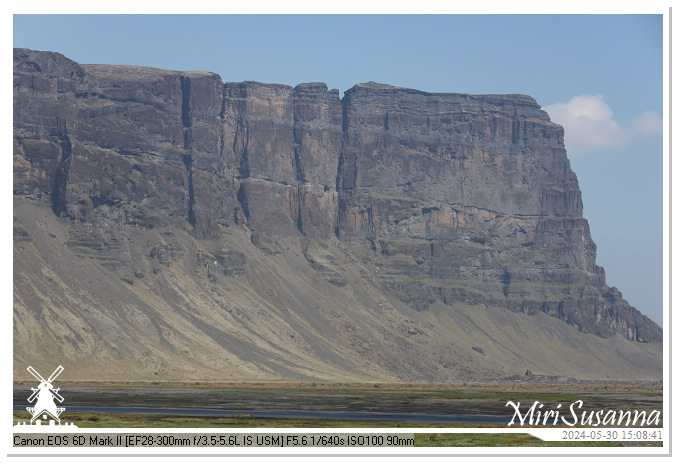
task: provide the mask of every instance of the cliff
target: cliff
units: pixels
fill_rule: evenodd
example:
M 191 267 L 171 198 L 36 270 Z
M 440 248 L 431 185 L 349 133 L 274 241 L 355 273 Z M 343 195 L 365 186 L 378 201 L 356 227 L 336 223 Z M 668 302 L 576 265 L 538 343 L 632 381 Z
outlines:
M 99 350 L 105 358 L 139 360 L 168 369 L 168 354 L 181 352 L 187 367 L 198 358 L 204 369 L 231 370 L 255 375 L 369 377 L 441 380 L 496 377 L 514 372 L 504 365 L 508 359 L 523 358 L 516 372 L 541 370 L 585 378 L 601 372 L 595 351 L 610 349 L 614 374 L 658 376 L 661 365 L 649 346 L 662 341 L 662 330 L 607 286 L 583 212 L 580 191 L 563 144 L 563 128 L 551 122 L 534 99 L 521 95 L 434 94 L 375 83 L 357 84 L 342 97 L 320 82 L 290 86 L 252 82 L 230 83 L 207 71 L 182 72 L 132 66 L 81 65 L 55 53 L 14 49 L 15 351 L 22 360 L 31 354 L 25 343 L 41 337 L 69 346 L 70 357 L 83 358 L 99 336 L 108 348 Z M 542 361 L 498 341 L 525 338 L 540 323 L 568 336 L 554 345 L 554 355 L 575 340 L 594 345 L 591 362 Z M 480 362 L 452 341 L 457 336 L 497 347 L 497 359 Z M 196 354 L 202 342 L 231 361 L 223 365 Z M 56 318 L 57 335 L 46 334 L 53 326 L 28 327 L 45 318 Z M 77 273 L 85 280 L 100 272 L 100 282 L 79 283 Z M 631 349 L 637 362 L 619 357 Z M 41 265 L 27 264 L 24 253 Z M 50 219 L 39 207 L 51 209 Z

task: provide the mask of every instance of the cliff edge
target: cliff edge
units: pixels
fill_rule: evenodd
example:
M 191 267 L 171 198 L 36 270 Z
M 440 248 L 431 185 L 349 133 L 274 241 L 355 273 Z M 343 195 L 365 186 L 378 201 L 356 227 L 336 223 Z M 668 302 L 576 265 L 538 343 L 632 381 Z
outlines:
M 87 365 L 94 353 L 110 361 L 107 376 L 131 361 L 137 376 L 149 371 L 202 377 L 230 372 L 236 377 L 372 378 L 444 381 L 499 378 L 528 370 L 580 378 L 659 378 L 662 329 L 626 302 L 618 290 L 607 286 L 585 218 L 578 183 L 567 158 L 561 126 L 553 123 L 533 98 L 522 95 L 435 94 L 370 82 L 354 85 L 343 97 L 320 82 L 289 86 L 254 82 L 224 83 L 219 75 L 204 71 L 183 72 L 133 66 L 82 65 L 56 53 L 14 49 L 15 361 L 50 355 L 49 344 L 58 344 L 62 355 Z M 482 360 L 471 346 L 485 345 Z M 530 348 L 535 343 L 553 347 Z

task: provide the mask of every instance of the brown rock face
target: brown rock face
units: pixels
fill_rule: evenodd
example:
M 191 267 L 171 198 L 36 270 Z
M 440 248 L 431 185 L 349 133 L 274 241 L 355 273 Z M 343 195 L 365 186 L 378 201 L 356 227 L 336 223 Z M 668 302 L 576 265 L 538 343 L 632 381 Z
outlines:
M 343 97 L 320 82 L 290 86 L 252 82 L 222 84 L 220 76 L 209 72 L 182 72 L 132 66 L 80 65 L 56 53 L 14 49 L 14 198 L 49 207 L 69 234 L 62 244 L 81 257 L 93 257 L 125 282 L 142 282 L 163 301 L 169 268 L 205 270 L 214 282 L 216 271 L 229 289 L 241 278 L 251 283 L 265 278 L 251 245 L 268 257 L 284 256 L 291 268 L 318 275 L 332 284 L 332 291 L 347 291 L 360 307 L 373 297 L 360 297 L 352 278 L 373 289 L 365 295 L 388 295 L 422 318 L 456 306 L 524 315 L 548 314 L 583 333 L 642 342 L 661 342 L 663 331 L 605 284 L 604 270 L 595 264 L 596 248 L 582 213 L 582 199 L 564 147 L 562 131 L 531 97 L 520 95 L 433 94 L 374 83 L 357 84 Z M 350 324 L 320 317 L 316 330 L 327 326 L 341 334 Z M 31 232 L 17 222 L 14 242 L 23 244 Z M 250 244 L 236 251 L 227 237 L 248 237 Z M 365 352 L 365 338 L 348 344 L 353 353 Z M 422 333 L 401 320 L 406 336 Z M 191 245 L 175 238 L 179 232 L 191 234 Z M 213 324 L 190 319 L 193 328 Z M 298 252 L 304 259 L 299 263 L 291 257 Z M 194 250 L 199 258 L 186 264 Z M 211 304 L 220 307 L 216 291 Z M 393 370 L 398 371 L 398 361 L 390 361 Z M 144 234 L 157 238 L 136 240 Z
M 224 84 L 223 137 L 223 156 L 231 167 L 232 175 L 240 181 L 238 197 L 249 226 L 256 230 L 282 234 L 302 233 L 311 237 L 331 235 L 335 225 L 337 196 L 335 189 L 338 161 L 342 143 L 342 110 L 337 90 L 328 91 L 326 84 L 302 84 L 294 87 L 247 82 Z

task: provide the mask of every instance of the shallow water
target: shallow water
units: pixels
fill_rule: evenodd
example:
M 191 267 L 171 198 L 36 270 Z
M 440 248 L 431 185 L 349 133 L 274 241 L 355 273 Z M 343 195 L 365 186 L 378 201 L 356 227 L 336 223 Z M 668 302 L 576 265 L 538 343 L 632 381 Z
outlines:
M 525 407 L 538 399 L 549 409 L 561 403 L 567 405 L 576 400 L 583 399 L 589 410 L 618 409 L 662 410 L 662 395 L 643 391 L 596 391 L 587 389 L 563 391 L 546 390 L 519 391 L 460 389 L 429 391 L 404 390 L 352 389 L 317 390 L 306 388 L 278 388 L 274 386 L 262 388 L 223 388 L 144 386 L 93 386 L 65 385 L 59 392 L 66 400 L 58 406 L 66 407 L 66 413 L 81 412 L 103 412 L 123 414 L 155 414 L 197 416 L 217 416 L 248 415 L 265 418 L 306 418 L 352 420 L 370 420 L 441 423 L 507 424 L 514 414 L 513 408 L 507 407 L 508 401 L 521 402 Z M 25 411 L 31 391 L 31 385 L 14 385 L 14 409 Z
M 257 417 L 298 418 L 334 419 L 343 420 L 370 420 L 416 422 L 449 423 L 483 423 L 496 424 L 508 422 L 509 418 L 477 415 L 443 415 L 419 414 L 359 412 L 308 411 L 284 411 L 230 410 L 202 409 L 185 409 L 109 407 L 87 406 L 70 406 L 65 413 L 84 412 L 93 412 L 119 414 L 154 414 L 198 416 L 217 416 L 250 415 Z M 21 406 L 14 406 L 15 410 L 25 409 Z

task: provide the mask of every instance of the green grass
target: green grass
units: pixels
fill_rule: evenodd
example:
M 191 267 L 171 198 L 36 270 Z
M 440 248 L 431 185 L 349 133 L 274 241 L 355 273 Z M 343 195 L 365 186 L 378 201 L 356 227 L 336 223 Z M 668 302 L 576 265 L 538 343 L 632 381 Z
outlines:
M 73 422 L 81 429 L 118 428 L 166 428 L 171 429 L 194 428 L 316 428 L 393 428 L 395 432 L 400 428 L 413 428 L 450 427 L 452 431 L 457 428 L 488 428 L 490 433 L 414 433 L 416 447 L 611 447 L 634 446 L 663 446 L 660 442 L 640 442 L 628 443 L 575 441 L 553 442 L 546 442 L 525 433 L 512 434 L 492 433 L 494 426 L 486 424 L 459 423 L 449 424 L 363 420 L 348 420 L 293 418 L 263 418 L 250 415 L 215 416 L 177 416 L 158 414 L 129 414 L 88 413 L 84 414 L 64 414 L 61 421 Z M 13 415 L 13 424 L 27 421 L 26 413 L 16 410 Z
M 557 442 L 545 442 L 529 434 L 505 434 L 489 433 L 485 434 L 469 433 L 455 433 L 451 434 L 415 434 L 415 446 L 426 447 L 620 447 L 624 445 L 610 442 L 575 442 L 571 441 Z
M 303 404 L 349 405 L 357 410 L 367 405 L 373 408 L 379 403 L 388 409 L 434 411 L 443 405 L 474 411 L 502 411 L 509 414 L 505 407 L 507 398 L 531 405 L 532 401 L 566 403 L 584 398 L 587 403 L 596 408 L 614 404 L 618 409 L 632 409 L 646 404 L 654 408 L 662 404 L 662 386 L 612 385 L 499 385 L 465 384 L 455 385 L 370 383 L 353 385 L 318 381 L 306 383 L 256 384 L 221 383 L 185 383 L 150 382 L 73 384 L 72 389 L 80 388 L 79 395 L 85 404 L 96 404 L 105 403 L 112 406 L 121 405 L 132 407 L 162 405 L 166 407 L 186 406 L 248 402 L 258 405 Z M 415 446 L 430 447 L 579 447 L 662 446 L 659 442 L 635 442 L 623 443 L 574 441 L 570 442 L 544 442 L 526 433 L 494 433 L 502 424 L 408 422 L 366 420 L 257 417 L 253 415 L 188 416 L 163 414 L 137 414 L 85 413 L 66 411 L 61 417 L 62 421 L 75 423 L 82 431 L 109 428 L 149 429 L 153 428 L 182 429 L 194 428 L 239 429 L 274 428 L 287 429 L 314 428 L 360 429 L 365 428 L 388 428 L 396 431 L 405 428 L 420 428 L 423 433 L 415 433 Z M 16 410 L 13 415 L 13 424 L 27 421 L 30 417 L 25 410 Z M 466 428 L 488 428 L 488 433 L 478 434 L 466 433 Z M 425 429 L 446 428 L 450 433 L 430 433 Z M 17 382 L 16 387 L 27 389 L 33 383 Z M 191 389 L 188 396 L 192 403 L 188 405 L 186 389 Z M 128 391 L 126 387 L 136 387 Z
M 368 420 L 317 419 L 313 418 L 291 418 L 257 417 L 250 415 L 212 416 L 182 416 L 159 414 L 122 414 L 100 413 L 86 413 L 82 414 L 64 414 L 60 419 L 65 422 L 72 422 L 80 428 L 396 428 L 418 428 L 445 427 L 449 426 L 457 428 L 470 427 L 479 427 L 479 424 L 466 424 L 462 423 L 448 424 Z M 13 424 L 20 422 L 26 422 L 28 418 L 27 413 L 20 411 L 14 411 L 13 418 Z M 487 424 L 480 427 L 492 427 Z

